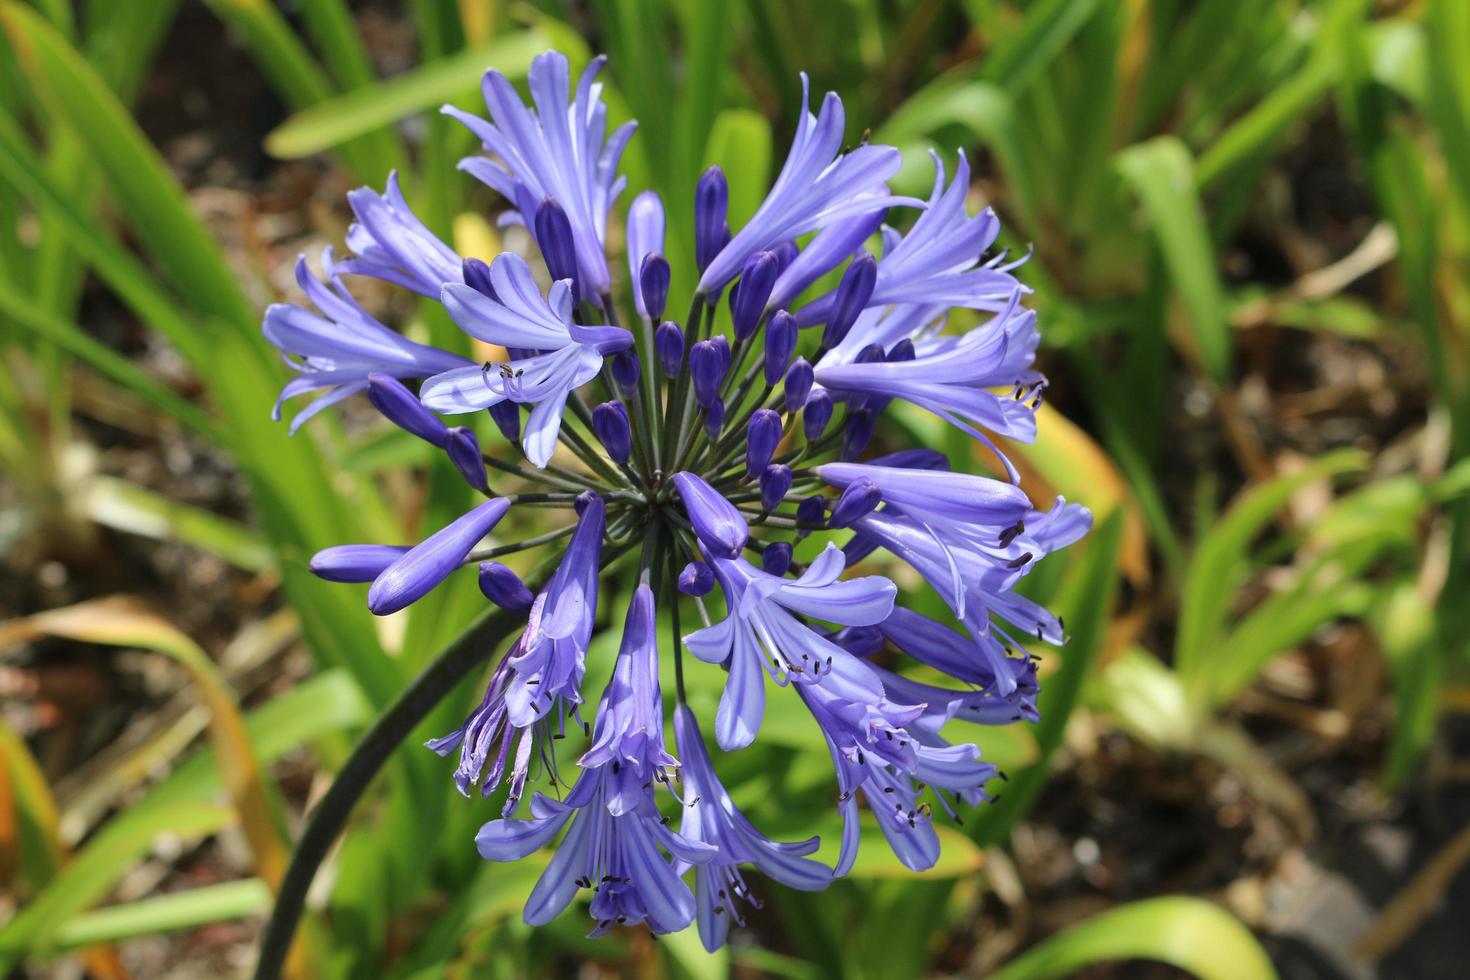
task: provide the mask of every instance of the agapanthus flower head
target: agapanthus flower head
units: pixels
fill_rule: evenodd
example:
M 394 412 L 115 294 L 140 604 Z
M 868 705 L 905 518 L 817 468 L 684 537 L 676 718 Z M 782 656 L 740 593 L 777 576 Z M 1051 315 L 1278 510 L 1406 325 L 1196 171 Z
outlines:
M 951 180 L 940 162 L 928 202 L 892 195 L 899 150 L 866 142 L 845 150 L 842 100 L 829 93 L 814 116 L 803 101 L 790 153 L 767 197 L 732 235 L 727 174 L 715 166 L 697 180 L 691 227 L 671 235 L 662 198 L 645 190 L 628 204 L 623 255 L 608 255 L 610 211 L 624 183 L 616 168 L 632 124 L 609 133 L 594 61 L 575 84 L 565 57 L 547 52 L 530 69 L 531 106 L 495 71 L 484 78 L 490 122 L 451 108 L 489 152 L 460 164 L 504 197 L 504 219 L 527 225 L 540 256 L 459 257 L 412 215 L 397 185 L 353 191 L 348 262 L 324 261 L 325 282 L 298 266 L 300 286 L 320 313 L 281 304 L 267 310 L 265 332 L 298 373 L 281 395 L 325 391 L 292 425 L 358 391 L 391 423 L 441 452 L 479 501 L 416 545 L 346 544 L 317 553 L 310 567 L 328 581 L 364 584 L 374 613 L 401 612 L 462 568 L 473 567 L 485 602 L 522 627 L 490 672 L 483 698 L 460 727 L 428 745 L 456 759 L 453 781 L 467 797 L 505 796 L 476 839 L 485 858 L 504 862 L 556 847 L 523 913 L 530 924 L 547 922 L 584 894 L 597 934 L 638 922 L 661 934 L 696 925 L 707 948 L 720 947 L 755 899 L 750 868 L 783 886 L 816 891 L 853 867 L 865 807 L 903 863 L 923 870 L 940 855 L 934 822 L 986 803 L 995 769 L 950 723 L 1005 724 L 1037 720 L 1037 645 L 1064 642 L 1061 619 L 1015 590 L 1037 561 L 1086 534 L 1089 512 L 1059 499 L 1043 508 L 1012 479 L 966 473 L 885 425 L 895 400 L 924 407 L 991 448 L 1032 437 L 1044 379 L 1036 367 L 1039 334 L 1014 262 L 990 253 L 1000 229 L 993 211 L 968 209 L 969 168 L 962 154 Z M 703 731 L 725 752 L 758 745 L 768 697 L 796 698 L 824 734 L 844 833 L 833 869 L 810 858 L 819 842 L 775 843 L 732 801 Z M 495 354 L 482 364 L 405 338 L 370 316 L 352 296 L 341 274 L 369 275 L 419 293 Z M 941 621 L 905 608 L 887 568 L 907 563 L 951 610 Z M 724 687 L 712 717 L 700 720 L 685 694 L 685 671 L 711 671 Z M 588 668 L 598 630 L 618 621 L 621 641 L 610 671 Z M 670 296 L 671 284 L 699 275 L 692 296 Z M 610 616 L 605 596 L 628 604 L 623 616 Z M 672 714 L 677 758 L 663 734 Z M 668 254 L 676 241 L 693 242 L 690 254 Z M 688 300 L 686 320 L 663 319 Z M 826 275 L 836 288 L 807 296 Z

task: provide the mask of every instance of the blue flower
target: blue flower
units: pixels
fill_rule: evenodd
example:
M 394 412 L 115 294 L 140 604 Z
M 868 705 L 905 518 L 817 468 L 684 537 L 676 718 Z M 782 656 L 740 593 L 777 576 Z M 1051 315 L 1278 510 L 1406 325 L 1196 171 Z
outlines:
M 1032 367 L 1039 338 L 1034 311 L 1020 308 L 1020 292 L 1013 293 L 1009 305 L 987 324 L 958 336 L 927 336 L 917 341 L 913 359 L 864 361 L 816 365 L 815 381 L 845 398 L 874 395 L 901 398 L 929 410 L 987 445 L 991 444 L 985 430 L 1024 442 L 1035 441 L 1035 413 L 1045 381 Z M 1010 388 L 1010 395 L 994 392 L 995 388 Z
M 658 685 L 653 596 L 646 586 L 639 587 L 630 606 L 614 674 L 600 705 L 591 746 L 578 763 L 583 772 L 565 801 L 558 802 L 536 794 L 530 820 L 503 818 L 484 825 L 476 839 L 480 851 L 488 860 L 515 861 L 547 844 L 567 824 L 571 827 L 528 900 L 523 916 L 530 925 L 544 924 L 564 910 L 579 889 L 592 888 L 591 916 L 598 922 L 591 935 L 603 935 L 613 924 L 647 923 L 656 934 L 683 930 L 695 916 L 695 901 L 677 863 L 702 864 L 716 858 L 718 847 L 669 830 L 653 801 L 654 784 L 667 782 L 667 770 L 678 763 L 663 747 L 662 697 Z
M 528 459 L 539 468 L 547 465 L 555 448 L 565 404 L 572 391 L 596 377 L 605 356 L 627 348 L 633 342 L 630 333 L 613 326 L 581 326 L 573 321 L 570 283 L 564 280 L 556 282 L 544 297 L 524 260 L 508 252 L 498 257 L 489 269 L 495 300 L 462 283 L 444 286 L 442 299 L 449 314 L 466 333 L 486 342 L 533 353 L 498 364 L 460 366 L 434 375 L 425 382 L 420 393 L 425 406 L 447 413 L 464 413 L 486 408 L 505 400 L 533 405 L 521 443 Z
M 556 571 L 538 600 L 540 612 L 528 623 L 524 645 L 508 660 L 514 672 L 505 689 L 509 721 L 518 727 L 527 727 L 559 706 L 574 708 L 583 702 L 580 690 L 585 668 L 585 656 L 591 639 L 597 607 L 599 562 L 605 525 L 605 503 L 596 495 L 586 495 L 577 528 Z
M 828 92 L 816 117 L 809 112 L 809 81 L 802 73 L 802 111 L 790 152 L 768 195 L 745 226 L 712 258 L 699 281 L 699 292 L 708 296 L 718 292 L 736 276 L 751 256 L 857 213 L 868 214 L 878 209 L 899 204 L 922 207 L 918 200 L 888 194 L 884 183 L 896 173 L 902 163 L 900 152 L 892 146 L 865 144 L 845 154 L 839 153 L 844 139 L 845 115 L 841 99 Z
M 380 195 L 366 186 L 347 193 L 348 200 L 357 219 L 348 229 L 346 243 L 356 257 L 339 262 L 337 273 L 371 276 L 437 299 L 444 284 L 463 282 L 462 258 L 429 230 L 413 213 L 402 195 L 395 171 L 389 175 L 385 193 Z
M 794 843 L 776 843 L 760 832 L 736 806 L 714 770 L 693 712 L 682 703 L 675 709 L 674 724 L 677 742 L 684 759 L 683 777 L 686 797 L 680 831 L 682 837 L 711 845 L 718 849 L 718 857 L 695 867 L 697 922 L 703 945 L 712 953 L 725 943 L 732 921 L 744 925 L 734 901 L 738 899 L 759 906 L 739 872 L 739 864 L 751 864 L 776 882 L 804 891 L 823 890 L 833 880 L 831 869 L 807 857 L 820 846 L 817 837 Z
M 892 195 L 886 183 L 900 165 L 897 149 L 865 143 L 843 153 L 844 109 L 832 94 L 814 116 L 803 106 L 788 160 L 749 223 L 731 236 L 727 175 L 713 166 L 696 181 L 691 227 L 675 232 L 655 191 L 636 195 L 624 220 L 630 310 L 614 301 L 606 242 L 610 210 L 623 185 L 616 168 L 633 124 L 608 134 L 595 60 L 573 88 L 566 58 L 551 51 L 532 63 L 529 106 L 496 71 L 484 76 L 490 122 L 448 107 L 489 151 L 460 166 L 501 193 L 541 249 L 536 268 L 515 254 L 463 261 L 411 213 L 397 184 L 352 191 L 351 258 L 313 279 L 300 262 L 297 278 L 319 312 L 280 304 L 267 310 L 264 331 L 298 373 L 281 395 L 323 392 L 292 424 L 361 389 L 385 420 L 442 451 L 483 500 L 415 546 L 352 544 L 319 551 L 310 567 L 325 580 L 366 583 L 373 613 L 403 610 L 463 566 L 476 565 L 484 600 L 525 624 L 491 673 L 483 698 L 457 729 L 426 744 L 454 761 L 453 782 L 466 798 L 506 791 L 500 814 L 476 836 L 483 857 L 504 862 L 556 847 L 523 912 L 528 924 L 546 924 L 586 890 L 597 936 L 623 922 L 669 933 L 696 922 L 705 947 L 717 950 L 741 924 L 750 866 L 784 886 L 815 892 L 854 866 L 862 801 L 905 866 L 926 869 L 940 856 L 932 813 L 982 805 L 995 770 L 974 744 L 951 744 L 955 727 L 1037 721 L 1038 673 L 1028 642 L 1062 643 L 1062 621 L 1016 590 L 1034 564 L 1086 534 L 1092 515 L 1060 499 L 1041 510 L 1011 472 L 1011 482 L 951 470 L 946 456 L 921 446 L 861 461 L 894 397 L 919 405 L 988 445 L 993 435 L 1030 440 L 1045 381 L 1035 366 L 1039 335 L 1014 263 L 990 252 L 1000 229 L 993 212 L 968 213 L 969 167 L 962 154 L 951 180 L 939 162 L 928 202 Z M 756 742 L 768 697 L 798 697 L 822 732 L 833 766 L 843 833 L 835 868 L 813 860 L 817 838 L 777 843 L 754 826 L 727 792 L 685 694 L 686 646 L 698 670 L 727 672 L 712 727 L 717 745 L 732 752 Z M 375 277 L 434 300 L 466 335 L 505 352 L 484 365 L 400 337 L 361 309 L 341 282 L 343 273 Z M 881 549 L 912 568 L 951 610 L 941 621 L 895 605 L 898 588 L 887 575 L 850 572 Z M 605 575 L 630 599 L 610 679 L 587 679 Z M 682 768 L 665 741 L 664 666 L 674 677 L 673 722 Z M 669 296 L 679 262 L 701 276 L 692 296 Z M 576 739 L 576 776 L 561 780 L 556 744 Z M 790 312 L 816 281 L 840 270 L 837 288 Z M 556 548 L 535 578 L 513 553 Z M 687 323 L 663 320 L 669 302 L 691 301 Z M 996 313 L 971 330 L 954 307 Z M 531 786 L 567 792 L 559 801 L 537 791 L 524 814 L 520 803 Z M 896 208 L 919 210 L 906 233 L 883 223 L 911 217 Z M 692 255 L 665 254 L 679 240 L 693 243 Z M 580 716 L 589 697 L 599 706 L 590 726 Z M 659 650 L 659 622 L 670 623 L 669 647 Z M 516 444 L 531 465 L 502 458 Z M 676 833 L 659 808 L 683 814 Z M 729 321 L 715 314 L 728 288 Z
M 649 782 L 667 783 L 669 769 L 678 767 L 678 761 L 665 750 L 662 699 L 658 676 L 658 653 L 655 632 L 656 622 L 653 594 L 647 585 L 639 585 L 630 604 L 614 674 L 605 692 L 592 744 L 578 763 L 585 768 L 608 766 L 612 770 L 606 797 L 609 811 L 616 815 L 637 806 Z
M 716 717 L 716 742 L 727 751 L 741 748 L 754 741 L 765 710 L 764 670 L 777 683 L 819 684 L 856 700 L 882 695 L 873 673 L 849 653 L 797 618 L 799 614 L 854 627 L 881 623 L 891 612 L 897 587 L 887 579 L 876 576 L 839 580 L 846 563 L 840 549 L 830 544 L 801 577 L 792 582 L 758 569 L 742 559 L 727 559 L 710 554 L 707 558 L 724 592 L 730 615 L 720 622 L 683 638 L 693 655 L 709 663 L 728 664 L 730 674 Z
M 296 263 L 296 280 L 320 314 L 293 304 L 274 304 L 267 309 L 262 330 L 268 341 L 281 351 L 298 376 L 285 385 L 274 407 L 274 417 L 279 419 L 282 404 L 293 397 L 318 389 L 328 390 L 295 416 L 289 429 L 293 433 L 318 412 L 366 388 L 371 374 L 378 373 L 397 378 L 423 377 L 471 364 L 465 358 L 405 339 L 366 313 L 336 277 L 329 248 L 323 255 L 323 265 L 332 287 L 325 286 L 309 272 L 304 255 Z
M 846 699 L 825 685 L 804 685 L 797 690 L 824 734 L 837 772 L 844 829 L 835 875 L 845 875 L 856 859 L 860 834 L 856 793 L 860 789 L 895 855 L 911 870 L 931 868 L 939 856 L 939 842 L 931 824 L 931 805 L 920 802 L 917 782 L 976 800 L 983 798 L 985 784 L 997 774 L 994 766 L 982 761 L 975 745 L 951 745 L 925 727 L 936 720 L 926 705 L 899 705 L 882 696 L 861 700 Z M 947 807 L 942 794 L 935 795 Z
M 927 206 L 908 233 L 901 235 L 893 228 L 883 227 L 884 253 L 877 266 L 876 284 L 867 302 L 872 307 L 916 304 L 943 308 L 956 307 L 995 311 L 1003 310 L 1015 292 L 1030 292 L 1010 274 L 1010 267 L 1001 267 L 994 261 L 981 261 L 981 256 L 993 245 L 1001 227 L 995 214 L 989 207 L 973 217 L 966 211 L 965 200 L 970 188 L 970 169 L 965 155 L 961 152 L 954 179 L 946 188 L 944 164 L 938 154 L 932 154 L 937 174 Z M 796 311 L 798 322 L 805 326 L 826 320 L 836 295 L 829 293 Z M 861 337 L 855 341 L 860 347 L 874 341 Z
M 992 614 L 1012 624 L 1023 635 L 1058 646 L 1065 640 L 1061 624 L 1055 615 L 1013 590 L 1016 584 L 1040 558 L 1079 539 L 1091 525 L 1091 514 L 1084 508 L 1060 500 L 1047 512 L 1032 511 L 1024 521 L 1002 533 L 994 525 L 948 525 L 943 535 L 925 523 L 923 517 L 887 510 L 875 511 L 857 520 L 853 526 L 858 535 L 882 546 L 912 566 L 945 601 L 973 637 L 981 637 L 991 628 L 989 621 Z M 977 648 L 989 658 L 996 692 L 1005 698 L 1017 688 L 1012 674 L 994 645 L 983 643 Z
M 484 99 L 493 123 L 446 104 L 442 111 L 463 123 L 497 160 L 475 157 L 463 159 L 459 167 L 500 193 L 512 203 L 516 220 L 529 226 L 540 202 L 550 196 L 565 210 L 574 234 L 580 285 L 586 294 L 606 294 L 611 284 L 604 250 L 607 214 L 626 183 L 616 172 L 621 155 L 637 124 L 626 123 L 607 137 L 606 108 L 601 99 L 601 85 L 594 82 L 606 59 L 594 59 L 571 92 L 569 64 L 565 56 L 552 50 L 535 57 L 528 78 L 536 110 L 528 110 L 508 80 L 496 70 L 487 71 L 483 80 Z

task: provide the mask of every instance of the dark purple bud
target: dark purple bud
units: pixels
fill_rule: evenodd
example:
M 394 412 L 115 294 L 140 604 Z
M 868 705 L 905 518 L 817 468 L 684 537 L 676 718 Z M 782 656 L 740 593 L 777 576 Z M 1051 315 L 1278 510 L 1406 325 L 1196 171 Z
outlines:
M 706 562 L 692 561 L 687 564 L 678 577 L 678 588 L 684 594 L 696 597 L 701 597 L 710 593 L 714 587 L 715 579 L 712 569 Z
M 717 439 L 722 431 L 726 413 L 726 407 L 723 399 L 716 397 L 705 409 L 705 415 L 704 424 L 707 435 L 712 440 Z
M 626 408 L 621 401 L 613 400 L 595 406 L 592 415 L 593 430 L 611 458 L 620 463 L 626 463 L 631 453 L 631 432 L 629 418 Z
M 309 566 L 311 571 L 320 578 L 331 582 L 350 583 L 370 582 L 409 550 L 406 546 L 364 545 L 343 545 L 326 548 L 313 556 Z
M 462 265 L 462 274 L 465 284 L 487 297 L 498 302 L 499 300 L 491 281 L 489 265 L 479 258 L 464 258 Z
M 671 321 L 665 321 L 657 328 L 654 338 L 654 346 L 660 367 L 666 377 L 672 378 L 677 377 L 682 367 L 684 352 L 684 338 L 679 325 Z
M 431 411 L 423 406 L 417 397 L 395 378 L 375 372 L 368 375 L 367 393 L 372 404 L 383 416 L 400 428 L 433 445 L 443 447 L 448 431 L 443 422 Z
M 784 576 L 791 566 L 793 551 L 792 545 L 787 542 L 775 542 L 768 545 L 761 553 L 761 563 L 763 571 L 776 576 Z
M 843 460 L 849 461 L 857 459 L 867 447 L 875 432 L 876 416 L 866 408 L 848 413 L 844 430 L 841 456 Z
M 671 278 L 671 271 L 669 263 L 661 254 L 653 253 L 645 257 L 641 266 L 638 286 L 645 310 L 651 320 L 656 321 L 661 318 L 666 306 Z
M 889 362 L 905 362 L 914 360 L 917 356 L 913 341 L 905 337 L 893 345 L 888 351 L 884 359 Z
M 709 341 L 718 355 L 719 372 L 723 377 L 728 371 L 731 364 L 732 352 L 729 339 L 722 334 L 714 337 Z
M 587 490 L 578 495 L 574 501 L 574 510 L 578 517 L 582 517 L 590 506 L 600 500 L 599 496 L 594 490 Z
M 825 507 L 825 499 L 819 495 L 813 495 L 802 500 L 797 506 L 797 523 L 804 525 L 824 525 L 826 512 Z M 797 535 L 798 539 L 803 538 L 810 534 L 813 528 L 809 527 L 798 528 Z
M 786 270 L 796 258 L 799 253 L 798 248 L 794 241 L 788 240 L 775 247 L 772 252 L 777 261 L 777 277 Z
M 498 562 L 488 561 L 480 563 L 478 578 L 479 587 L 483 595 L 493 603 L 505 609 L 517 612 L 528 611 L 534 603 L 534 596 L 518 575 L 508 567 Z
M 885 359 L 885 352 L 881 345 L 876 343 L 865 345 L 855 357 L 853 363 L 861 364 L 874 363 L 882 363 Z
M 712 166 L 701 175 L 695 189 L 695 228 L 696 262 L 700 272 L 704 270 L 724 246 L 729 233 L 727 224 L 728 186 L 722 170 L 717 166 Z
M 536 240 L 541 250 L 552 281 L 567 279 L 572 280 L 574 302 L 579 301 L 580 295 L 577 282 L 577 266 L 574 236 L 570 222 L 562 206 L 553 197 L 547 197 L 542 200 L 535 213 L 533 227 Z
M 699 341 L 693 345 L 690 351 L 689 361 L 695 395 L 700 405 L 708 409 L 718 397 L 720 386 L 724 378 L 725 368 L 725 361 L 714 341 Z
M 841 343 L 872 295 L 876 282 L 877 262 L 870 253 L 863 252 L 849 264 L 836 291 L 822 340 L 823 347 L 830 349 Z
M 636 351 L 631 347 L 618 352 L 611 359 L 610 368 L 613 380 L 620 396 L 624 398 L 632 398 L 637 391 L 641 370 L 641 363 Z
M 762 473 L 770 462 L 780 441 L 782 433 L 782 424 L 780 414 L 770 409 L 761 408 L 753 413 L 747 428 L 747 441 L 746 452 L 747 476 L 753 476 Z
M 766 467 L 760 478 L 760 490 L 762 509 L 767 512 L 775 510 L 783 500 L 793 483 L 793 475 L 790 466 L 783 464 L 774 464 Z
M 828 523 L 831 528 L 845 528 L 872 511 L 882 502 L 881 491 L 872 480 L 865 477 L 852 481 L 843 491 L 834 507 Z
M 759 324 L 777 275 L 777 260 L 769 251 L 762 251 L 754 254 L 743 266 L 738 291 L 732 291 L 730 299 L 733 328 L 737 339 L 744 340 L 754 335 Z
M 426 595 L 463 562 L 475 544 L 493 529 L 509 508 L 509 500 L 497 498 L 482 503 L 415 546 L 386 568 L 374 581 L 368 595 L 369 609 L 376 615 L 386 615 L 402 609 Z
M 813 367 L 804 358 L 798 357 L 787 370 L 783 385 L 783 391 L 787 412 L 796 412 L 806 405 L 812 390 L 814 375 Z
M 845 628 L 829 636 L 832 641 L 855 656 L 863 658 L 869 658 L 881 651 L 885 645 L 886 641 L 880 628 L 876 626 L 857 626 Z
M 823 435 L 831 419 L 833 412 L 833 404 L 830 396 L 825 389 L 816 389 L 810 393 L 802 409 L 804 433 L 808 441 L 815 441 Z
M 736 507 L 700 477 L 686 470 L 674 474 L 673 481 L 689 521 L 701 543 L 715 556 L 732 559 L 739 556 L 749 537 L 748 526 Z
M 868 461 L 872 465 L 876 465 L 908 469 L 949 470 L 949 462 L 944 454 L 936 450 L 921 447 L 897 451 Z
M 473 431 L 463 426 L 458 426 L 448 429 L 444 448 L 450 460 L 469 484 L 478 491 L 489 493 L 489 488 L 486 470 L 477 437 Z
M 520 439 L 521 411 L 519 404 L 507 399 L 491 405 L 487 411 L 499 430 L 505 438 L 513 444 L 518 444 Z
M 798 329 L 795 319 L 788 311 L 782 310 L 776 312 L 769 318 L 766 329 L 765 344 L 764 374 L 767 384 L 774 386 L 784 373 L 796 348 Z

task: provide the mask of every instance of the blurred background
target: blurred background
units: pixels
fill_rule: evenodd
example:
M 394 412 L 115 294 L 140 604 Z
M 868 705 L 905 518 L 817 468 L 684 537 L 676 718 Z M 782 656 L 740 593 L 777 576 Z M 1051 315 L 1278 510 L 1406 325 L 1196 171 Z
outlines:
M 357 589 L 314 581 L 304 563 L 317 548 L 350 541 L 414 541 L 464 504 L 465 484 L 425 447 L 355 405 L 291 438 L 268 415 L 285 372 L 258 332 L 264 306 L 298 297 L 290 272 L 297 255 L 343 239 L 346 191 L 398 169 L 418 214 L 468 256 L 527 246 L 494 223 L 504 204 L 453 168 L 474 146 L 435 110 L 448 100 L 475 111 L 485 66 L 522 79 L 534 53 L 557 46 L 578 66 L 606 51 L 611 114 L 642 123 L 624 162 L 632 190 L 656 186 L 669 206 L 673 255 L 688 251 L 694 177 L 713 162 L 730 174 L 732 225 L 751 213 L 783 157 L 798 112 L 798 71 L 844 96 L 850 131 L 906 150 L 899 190 L 924 195 L 933 176 L 924 148 L 965 149 L 976 167 L 971 207 L 995 206 L 1040 312 L 1049 392 L 1036 445 L 1011 447 L 1031 491 L 1086 502 L 1099 518 L 1090 539 L 1030 575 L 1028 591 L 1065 612 L 1073 642 L 1045 658 L 1041 724 L 968 732 L 1011 776 L 999 802 L 944 829 L 941 865 L 920 879 L 870 841 L 852 878 L 815 897 L 756 882 L 763 905 L 719 956 L 706 955 L 691 932 L 654 941 L 640 928 L 591 943 L 579 913 L 533 932 L 518 913 L 540 865 L 487 865 L 473 853 L 472 833 L 499 805 L 455 795 L 447 764 L 417 746 L 457 725 L 480 679 L 464 684 L 380 776 L 318 882 L 292 970 L 299 977 L 999 977 L 1462 978 L 1470 948 L 1470 602 L 1470 4 L 1460 0 L 553 0 L 501 3 L 491 0 L 0 0 L 0 977 L 224 977 L 244 975 L 303 817 L 372 716 L 484 605 L 468 575 L 401 615 L 373 623 Z M 827 750 L 795 716 L 774 712 L 760 745 L 720 762 L 739 803 L 772 835 L 836 831 Z M 457 346 L 464 338 L 405 295 L 363 293 L 367 306 L 407 332 Z M 969 453 L 944 427 L 913 413 L 887 439 Z

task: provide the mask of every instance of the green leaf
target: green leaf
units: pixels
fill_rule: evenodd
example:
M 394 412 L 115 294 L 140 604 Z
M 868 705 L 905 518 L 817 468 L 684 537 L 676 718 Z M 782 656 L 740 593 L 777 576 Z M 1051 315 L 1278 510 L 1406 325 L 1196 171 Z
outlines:
M 1216 648 L 1237 590 L 1249 569 L 1247 556 L 1251 542 L 1297 489 L 1315 480 L 1364 468 L 1367 456 L 1357 450 L 1342 450 L 1322 457 L 1294 473 L 1286 474 L 1246 491 L 1201 540 L 1185 574 L 1180 603 L 1179 623 L 1175 649 L 1175 668 L 1192 691 L 1200 693 L 1209 653 Z
M 1439 714 L 1443 653 L 1436 641 L 1434 609 L 1424 599 L 1414 581 L 1404 580 L 1385 592 L 1385 600 L 1369 619 L 1386 655 L 1393 685 L 1396 720 L 1390 731 L 1390 740 L 1381 780 L 1386 789 L 1393 790 L 1402 785 L 1432 740 Z
M 1066 977 L 1093 964 L 1117 960 L 1146 959 L 1170 964 L 1203 980 L 1274 980 L 1276 973 L 1263 947 L 1240 922 L 1218 907 L 1200 898 L 1168 897 L 1137 902 L 1102 913 L 1052 937 L 991 975 L 991 980 L 1044 980 Z
M 91 945 L 194 928 L 213 923 L 261 915 L 270 908 L 271 893 L 263 881 L 252 878 L 182 891 L 108 907 L 76 916 L 60 926 L 51 939 L 49 950 L 61 951 Z
M 72 323 L 45 311 L 0 280 L 0 317 L 78 358 L 211 441 L 220 441 L 221 434 L 213 420 L 202 410 L 156 379 L 133 361 L 101 343 Z
M 164 162 L 117 99 L 66 40 L 33 11 L 13 2 L 0 7 L 0 20 L 40 96 L 55 113 L 72 121 L 99 165 L 109 174 L 113 191 L 134 218 L 134 230 L 160 264 L 197 305 L 241 330 L 254 329 L 256 316 L 214 240 L 193 213 L 186 198 Z
M 727 175 L 729 186 L 729 220 L 732 227 L 739 227 L 750 218 L 763 199 L 769 186 L 772 151 L 772 137 L 770 125 L 761 113 L 743 109 L 726 109 L 716 117 L 710 135 L 706 158 L 712 164 L 720 165 Z
M 330 149 L 356 137 L 415 114 L 436 109 L 447 100 L 456 99 L 475 89 L 486 68 L 493 67 L 515 81 L 524 77 L 534 56 L 546 48 L 546 40 L 537 32 L 525 31 L 503 36 L 485 47 L 470 49 L 415 68 L 397 76 L 319 102 L 291 116 L 265 138 L 265 147 L 274 157 L 291 160 Z
M 1152 226 L 1163 261 L 1186 310 L 1195 352 L 1206 373 L 1221 385 L 1229 380 L 1231 343 L 1225 298 L 1203 209 L 1196 190 L 1191 157 L 1183 143 L 1172 137 L 1159 137 L 1123 150 L 1114 158 L 1117 169 L 1139 198 Z
M 978 74 L 982 79 L 1002 87 L 1012 95 L 1019 97 L 1049 66 L 1066 45 L 1088 21 L 1097 7 L 1097 0 L 1040 0 L 1027 6 L 1024 18 L 1016 31 L 1002 38 L 987 52 Z
M 185 801 L 155 808 L 149 821 L 117 820 L 104 827 L 74 859 L 59 871 L 46 888 L 0 929 L 0 972 L 9 975 L 29 952 L 50 942 L 59 926 L 104 896 L 130 867 L 161 838 L 195 840 L 216 832 L 231 823 L 235 814 L 230 807 L 196 801 Z
M 141 486 L 111 477 L 98 475 L 88 479 L 79 490 L 80 504 L 89 518 L 104 526 L 158 540 L 178 542 L 201 550 L 246 571 L 261 572 L 274 567 L 274 554 L 254 529 L 200 508 L 181 503 Z
M 1068 719 L 1081 698 L 1082 689 L 1099 655 L 1119 577 L 1117 559 L 1122 537 L 1123 513 L 1115 509 L 1089 534 L 1086 547 L 1057 605 L 1065 614 L 1070 635 L 1066 646 L 1059 652 L 1060 666 L 1043 684 L 1038 706 L 1042 720 L 1034 727 L 1040 754 L 1036 762 L 1012 776 L 998 799 L 982 810 L 971 835 L 983 845 L 998 843 L 1028 811 L 1049 775 L 1052 758 L 1062 741 Z

